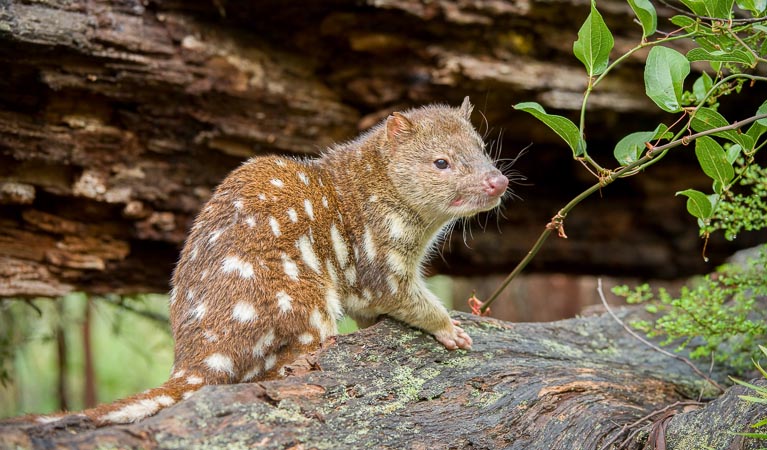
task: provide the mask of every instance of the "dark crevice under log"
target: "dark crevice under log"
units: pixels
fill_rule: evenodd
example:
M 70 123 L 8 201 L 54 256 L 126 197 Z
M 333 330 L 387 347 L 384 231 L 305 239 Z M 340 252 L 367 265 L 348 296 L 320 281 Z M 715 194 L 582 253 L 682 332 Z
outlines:
M 194 396 L 138 424 L 94 429 L 76 421 L 23 428 L 6 425 L 0 429 L 0 443 L 4 446 L 102 448 L 108 447 L 185 449 L 206 447 L 311 448 L 355 449 L 364 448 L 414 449 L 447 448 L 550 450 L 596 449 L 620 433 L 618 444 L 629 435 L 621 429 L 649 413 L 677 402 L 713 394 L 711 387 L 679 361 L 661 355 L 628 336 L 620 325 L 606 315 L 548 323 L 509 323 L 464 314 L 458 316 L 476 341 L 472 351 L 447 352 L 428 336 L 390 320 L 353 334 L 341 336 L 326 348 L 297 362 L 288 378 L 261 383 L 206 387 Z M 666 449 L 684 450 L 700 448 L 756 449 L 758 443 L 729 433 L 743 431 L 764 414 L 764 410 L 737 398 L 747 390 L 735 386 L 715 401 L 699 407 L 680 406 L 669 410 L 676 415 L 665 426 Z M 653 425 L 648 420 L 626 449 L 642 449 Z M 713 374 L 722 382 L 722 373 Z

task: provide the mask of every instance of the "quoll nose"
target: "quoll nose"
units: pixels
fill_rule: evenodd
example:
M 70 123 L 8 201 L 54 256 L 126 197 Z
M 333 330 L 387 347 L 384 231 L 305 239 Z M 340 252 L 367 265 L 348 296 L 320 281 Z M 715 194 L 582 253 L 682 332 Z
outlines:
M 509 182 L 508 178 L 498 171 L 488 174 L 483 181 L 483 188 L 486 193 L 490 196 L 498 196 L 502 195 L 505 191 L 507 187 Z

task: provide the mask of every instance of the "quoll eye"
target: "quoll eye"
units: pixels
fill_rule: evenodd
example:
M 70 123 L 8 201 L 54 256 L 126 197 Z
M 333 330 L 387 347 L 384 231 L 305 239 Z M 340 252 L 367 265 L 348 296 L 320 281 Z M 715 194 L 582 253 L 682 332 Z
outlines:
M 436 159 L 434 162 L 434 166 L 438 169 L 443 170 L 449 168 L 450 166 L 449 162 L 445 159 L 439 158 L 441 159 Z

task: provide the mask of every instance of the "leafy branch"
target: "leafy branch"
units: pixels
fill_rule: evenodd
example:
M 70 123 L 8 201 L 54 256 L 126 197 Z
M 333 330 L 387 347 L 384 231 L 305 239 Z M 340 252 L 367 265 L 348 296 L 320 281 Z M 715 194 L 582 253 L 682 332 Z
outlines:
M 643 167 L 656 157 L 674 148 L 685 146 L 699 138 L 731 130 L 736 130 L 744 126 L 762 119 L 767 119 L 767 113 L 757 115 L 729 125 L 711 129 L 678 139 L 660 146 L 651 146 L 644 156 L 634 162 L 604 176 L 598 182 L 582 192 L 563 207 L 551 220 L 546 226 L 527 255 L 517 265 L 479 309 L 480 313 L 485 313 L 506 287 L 532 260 L 550 235 L 552 231 L 557 230 L 560 237 L 566 237 L 564 230 L 564 220 L 571 210 L 581 202 L 599 190 L 638 168 Z

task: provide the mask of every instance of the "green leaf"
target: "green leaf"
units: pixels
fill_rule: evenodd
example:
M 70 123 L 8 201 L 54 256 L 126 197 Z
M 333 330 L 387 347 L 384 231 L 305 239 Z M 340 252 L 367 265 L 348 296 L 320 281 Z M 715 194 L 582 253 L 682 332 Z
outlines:
M 763 398 L 744 395 L 739 395 L 738 397 L 746 401 L 756 403 L 760 403 L 767 404 L 767 398 Z
M 578 38 L 573 45 L 573 52 L 577 59 L 583 63 L 590 77 L 601 74 L 608 67 L 609 55 L 614 45 L 614 40 L 612 35 L 592 0 L 590 13 L 578 32 Z
M 737 5 L 741 8 L 750 11 L 755 15 L 759 15 L 763 13 L 767 10 L 767 0 L 736 0 Z
M 665 133 L 668 128 L 664 124 L 660 124 L 654 131 L 634 132 L 622 138 L 616 145 L 614 149 L 614 155 L 617 161 L 622 165 L 627 165 L 632 163 L 639 159 L 644 151 L 647 149 L 646 143 L 659 138 Z
M 689 8 L 695 15 L 702 16 L 708 16 L 708 12 L 705 5 L 705 1 L 712 1 L 710 0 L 680 0 L 683 4 Z
M 756 60 L 752 53 L 741 49 L 734 49 L 730 51 L 718 50 L 709 50 L 699 47 L 691 50 L 685 55 L 690 62 L 701 61 L 730 62 L 740 63 L 751 66 L 755 64 Z
M 762 104 L 757 110 L 756 115 L 758 115 L 767 114 L 767 101 L 766 101 L 762 103 Z M 759 125 L 767 126 L 767 118 L 763 118 L 756 121 L 756 123 L 761 124 Z
M 695 153 L 699 163 L 704 173 L 714 180 L 725 185 L 734 178 L 734 170 L 731 164 L 727 160 L 726 155 L 722 147 L 712 138 L 708 136 L 704 136 L 697 139 L 695 145 Z
M 713 86 L 713 81 L 709 75 L 704 71 L 699 78 L 694 82 L 693 87 L 693 93 L 695 96 L 697 103 L 700 103 L 705 98 L 709 91 Z
M 753 390 L 761 394 L 767 395 L 767 387 L 763 387 L 751 384 L 733 377 L 729 377 L 732 381 L 738 384 Z
M 758 428 L 762 426 L 767 425 L 767 418 L 764 419 L 757 422 L 750 426 L 753 428 Z M 765 436 L 767 436 L 766 434 Z
M 673 133 L 670 132 L 668 128 L 669 127 L 662 123 L 656 128 L 656 133 L 653 137 L 654 140 L 661 139 L 669 140 L 673 137 Z
M 657 29 L 657 13 L 652 3 L 648 0 L 627 0 L 630 6 L 639 20 L 643 30 L 643 37 L 647 37 L 655 33 Z
M 700 219 L 706 219 L 710 217 L 713 210 L 710 202 L 706 195 L 699 191 L 692 189 L 689 189 L 677 192 L 675 195 L 683 195 L 688 197 L 686 206 L 689 213 L 693 216 Z
M 705 107 L 701 107 L 696 110 L 692 119 L 691 124 L 694 131 L 701 132 L 730 125 L 729 123 L 723 116 L 713 109 Z M 734 130 L 716 132 L 713 136 L 720 136 L 739 144 L 744 148 L 751 149 L 754 144 L 754 140 L 749 136 Z
M 729 146 L 726 150 L 726 159 L 730 164 L 734 164 L 738 157 L 742 151 L 742 146 L 738 144 L 734 144 Z
M 673 16 L 670 20 L 673 24 L 681 28 L 692 28 L 697 25 L 697 21 L 693 19 L 688 16 L 682 15 Z M 692 30 L 687 30 L 690 31 Z
M 719 18 L 727 19 L 731 17 L 734 0 L 679 0 L 685 5 L 694 13 L 699 16 Z
M 545 124 L 560 136 L 569 145 L 575 156 L 580 156 L 585 151 L 585 143 L 580 137 L 578 127 L 571 121 L 565 117 L 546 113 L 543 107 L 539 104 L 535 102 L 525 102 L 514 105 L 514 109 L 524 111 L 529 113 Z
M 681 111 L 681 103 L 684 80 L 690 71 L 690 64 L 686 57 L 677 51 L 667 47 L 655 46 L 650 50 L 646 62 L 644 76 L 646 94 L 651 99 L 663 110 L 671 113 Z

